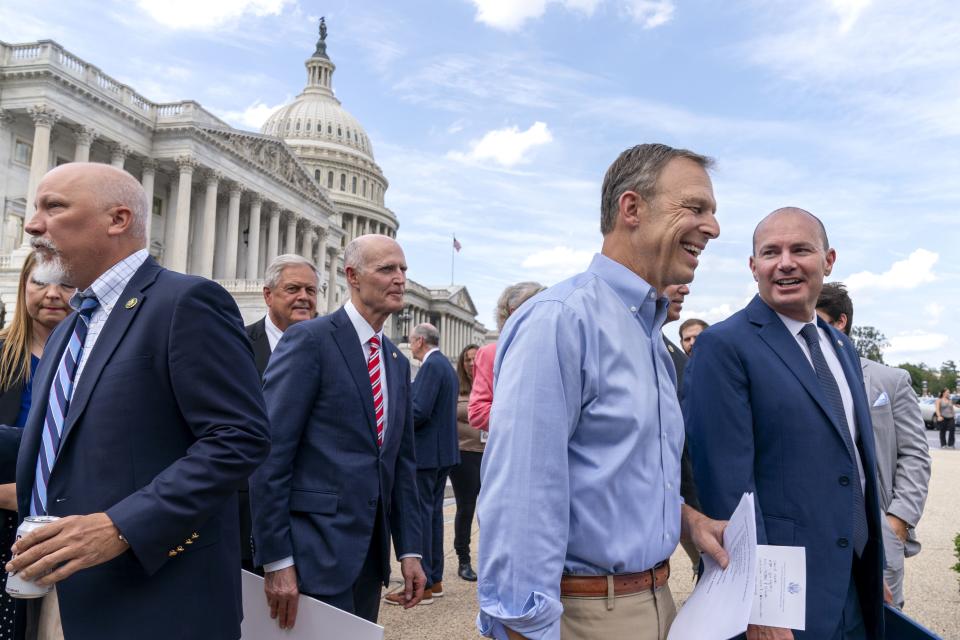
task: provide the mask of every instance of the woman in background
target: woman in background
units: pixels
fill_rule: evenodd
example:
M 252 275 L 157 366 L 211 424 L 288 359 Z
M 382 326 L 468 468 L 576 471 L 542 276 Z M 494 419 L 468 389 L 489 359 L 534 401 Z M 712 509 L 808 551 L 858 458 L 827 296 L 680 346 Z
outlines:
M 949 448 L 951 449 L 955 448 L 956 413 L 950 397 L 949 389 L 944 387 L 935 402 L 935 420 L 939 430 L 940 445 L 941 449 Z
M 21 434 L 33 400 L 31 393 L 32 378 L 50 332 L 71 312 L 68 301 L 75 289 L 54 283 L 44 283 L 35 276 L 36 259 L 32 253 L 27 258 L 21 271 L 15 311 L 9 325 L 0 332 L 0 567 L 9 561 L 17 527 L 17 511 L 15 481 L 16 458 Z M 17 621 L 14 602 L 5 592 L 7 573 L 0 570 L 0 640 L 11 640 L 24 637 L 22 621 Z
M 457 426 L 461 462 L 450 470 L 450 477 L 456 502 L 454 547 L 459 559 L 458 575 L 463 579 L 469 581 L 477 581 L 477 576 L 471 565 L 470 546 L 471 529 L 480 487 L 480 469 L 485 442 L 485 432 L 471 428 L 468 419 L 468 405 L 474 377 L 474 361 L 479 346 L 471 344 L 464 348 L 459 356 L 457 364 L 457 372 L 459 380 L 459 394 L 457 408 Z

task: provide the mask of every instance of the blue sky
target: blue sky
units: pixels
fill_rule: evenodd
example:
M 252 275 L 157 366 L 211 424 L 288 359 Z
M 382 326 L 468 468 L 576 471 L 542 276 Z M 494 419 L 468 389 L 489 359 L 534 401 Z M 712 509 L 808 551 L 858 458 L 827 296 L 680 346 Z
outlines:
M 0 8 L 0 39 L 9 43 L 50 38 L 155 101 L 193 99 L 238 127 L 256 130 L 271 111 L 297 95 L 305 83 L 304 61 L 314 50 L 317 18 L 326 15 L 336 94 L 368 130 L 377 160 L 390 180 L 386 203 L 398 215 L 412 278 L 428 285 L 449 283 L 451 234 L 464 245 L 457 257 L 456 281 L 467 285 L 489 327 L 496 296 L 509 283 L 533 278 L 549 285 L 584 268 L 601 241 L 598 228 L 600 183 L 607 165 L 626 147 L 655 140 L 713 155 L 719 163 L 713 177 L 722 235 L 705 252 L 683 314 L 717 321 L 742 307 L 756 289 L 747 266 L 751 230 L 764 214 L 782 205 L 802 206 L 823 218 L 838 256 L 833 278 L 849 283 L 855 303 L 855 323 L 877 326 L 891 341 L 887 362 L 960 360 L 959 259 L 960 18 L 950 2 L 853 0 L 690 2 L 682 0 L 518 0 L 374 1 L 246 0 L 91 2 L 5 0 Z

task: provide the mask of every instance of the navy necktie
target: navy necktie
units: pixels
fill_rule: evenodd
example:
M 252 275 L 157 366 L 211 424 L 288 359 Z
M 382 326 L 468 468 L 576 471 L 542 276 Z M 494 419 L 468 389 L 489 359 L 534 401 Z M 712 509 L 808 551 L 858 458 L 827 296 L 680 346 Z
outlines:
M 99 306 L 99 302 L 94 294 L 89 294 L 82 298 L 75 327 L 70 339 L 60 361 L 56 374 L 50 388 L 36 469 L 30 510 L 32 515 L 47 515 L 47 488 L 59 447 L 73 390 L 77 366 L 80 360 L 92 315 Z
M 853 538 L 854 548 L 858 556 L 861 556 L 868 539 L 868 528 L 864 498 L 860 481 L 856 447 L 853 441 L 848 424 L 839 386 L 828 365 L 820 346 L 818 330 L 815 325 L 807 323 L 801 330 L 801 334 L 808 346 L 816 374 L 826 398 L 840 426 L 844 441 L 854 464 L 854 478 L 851 483 L 854 491 L 853 520 Z

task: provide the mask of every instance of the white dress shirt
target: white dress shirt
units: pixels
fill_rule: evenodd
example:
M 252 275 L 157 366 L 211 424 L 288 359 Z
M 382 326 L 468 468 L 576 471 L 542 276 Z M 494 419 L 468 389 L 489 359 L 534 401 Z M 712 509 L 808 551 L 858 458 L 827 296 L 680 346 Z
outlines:
M 273 352 L 282 337 L 283 333 L 272 321 L 268 312 L 264 319 L 265 331 L 267 336 L 270 352 Z
M 836 353 L 832 338 L 817 324 L 815 315 L 808 322 L 801 322 L 778 313 L 777 314 L 788 330 L 794 337 L 808 361 L 813 366 L 812 357 L 805 339 L 800 333 L 806 324 L 814 324 L 817 328 L 820 346 L 827 364 L 839 387 L 845 415 L 852 440 L 856 444 L 858 432 L 858 428 L 854 410 L 852 394 L 845 374 Z M 859 451 L 855 445 L 854 449 L 860 478 L 862 491 L 865 491 L 865 474 Z

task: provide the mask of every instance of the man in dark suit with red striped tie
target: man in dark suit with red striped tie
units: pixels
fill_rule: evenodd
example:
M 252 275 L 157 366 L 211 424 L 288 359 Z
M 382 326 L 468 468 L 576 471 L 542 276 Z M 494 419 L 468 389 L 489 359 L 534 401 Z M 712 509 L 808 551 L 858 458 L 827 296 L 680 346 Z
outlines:
M 264 567 L 266 596 L 272 615 L 283 629 L 295 625 L 298 595 L 304 593 L 371 621 L 377 620 L 381 587 L 389 581 L 389 542 L 391 534 L 404 578 L 404 607 L 415 606 L 423 596 L 426 579 L 420 563 L 422 552 L 409 363 L 382 331 L 386 319 L 403 308 L 406 262 L 402 249 L 391 237 L 366 234 L 347 245 L 344 258 L 351 299 L 335 313 L 288 327 L 273 353 L 264 376 L 264 394 L 270 419 L 273 442 L 270 457 L 250 480 L 256 563 Z

